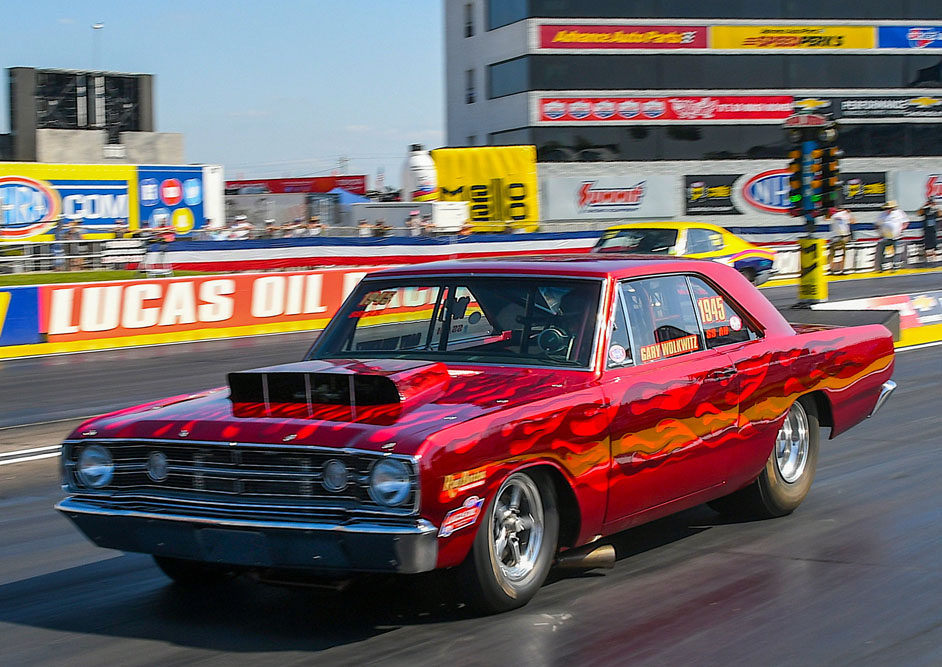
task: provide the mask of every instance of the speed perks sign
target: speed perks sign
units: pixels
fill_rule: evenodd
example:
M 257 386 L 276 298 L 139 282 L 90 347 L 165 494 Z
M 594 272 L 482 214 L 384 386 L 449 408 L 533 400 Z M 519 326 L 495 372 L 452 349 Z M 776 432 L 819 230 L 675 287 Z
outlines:
M 874 27 L 870 26 L 824 26 L 802 25 L 738 26 L 712 26 L 711 31 L 711 45 L 713 49 L 737 50 L 742 49 L 788 50 L 797 49 L 828 50 L 865 49 L 875 49 Z

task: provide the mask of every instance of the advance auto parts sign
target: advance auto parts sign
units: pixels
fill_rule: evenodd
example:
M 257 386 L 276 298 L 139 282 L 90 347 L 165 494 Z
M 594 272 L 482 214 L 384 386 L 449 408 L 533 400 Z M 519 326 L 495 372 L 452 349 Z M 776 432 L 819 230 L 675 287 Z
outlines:
M 544 50 L 586 50 L 590 49 L 613 50 L 655 49 L 662 50 L 695 49 L 707 47 L 707 26 L 668 26 L 625 24 L 581 25 L 544 24 L 539 26 L 539 49 Z
M 819 51 L 824 50 L 875 49 L 874 27 L 868 26 L 822 26 L 800 25 L 777 25 L 775 26 L 712 26 L 711 31 L 711 45 L 712 49 L 735 50 L 747 49 L 776 50 L 790 50 L 803 49 Z
M 440 201 L 468 201 L 470 216 L 475 231 L 499 232 L 508 230 L 537 231 L 540 217 L 537 183 L 536 150 L 534 146 L 500 146 L 496 147 L 448 148 L 430 151 L 436 167 Z
M 94 232 L 98 226 L 109 230 L 120 219 L 135 229 L 137 224 L 136 167 L 127 165 L 75 165 L 12 163 L 0 164 L 0 240 L 53 240 L 50 233 L 60 215 L 65 221 L 79 221 L 86 232 Z

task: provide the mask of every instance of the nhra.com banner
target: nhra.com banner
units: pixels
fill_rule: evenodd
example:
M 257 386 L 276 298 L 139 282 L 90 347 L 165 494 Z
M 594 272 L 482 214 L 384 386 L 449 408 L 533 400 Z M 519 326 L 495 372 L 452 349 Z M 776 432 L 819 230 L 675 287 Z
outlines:
M 171 166 L 158 167 L 126 165 L 82 165 L 31 163 L 0 163 L 0 241 L 54 241 L 54 228 L 58 220 L 79 223 L 83 235 L 90 239 L 111 237 L 115 224 L 127 224 L 131 230 L 149 226 L 172 224 L 179 234 L 186 234 L 203 226 L 205 191 L 203 167 Z

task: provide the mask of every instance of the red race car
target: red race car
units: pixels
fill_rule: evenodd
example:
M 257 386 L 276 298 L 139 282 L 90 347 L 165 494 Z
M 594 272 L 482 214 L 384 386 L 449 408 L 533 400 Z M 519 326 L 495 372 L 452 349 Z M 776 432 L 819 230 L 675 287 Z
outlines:
M 680 258 L 582 255 L 566 257 L 443 262 L 382 271 L 364 278 L 302 362 L 229 374 L 228 387 L 147 404 L 88 420 L 64 443 L 62 461 L 68 497 L 57 506 L 99 546 L 152 554 L 165 573 L 179 582 L 202 585 L 250 570 L 269 580 L 375 572 L 415 573 L 450 567 L 464 584 L 466 599 L 488 612 L 522 606 L 537 592 L 555 561 L 592 566 L 612 557 L 611 549 L 593 544 L 601 537 L 707 501 L 719 511 L 769 518 L 791 513 L 808 493 L 815 472 L 821 425 L 837 436 L 874 413 L 894 389 L 892 336 L 883 326 L 793 328 L 738 271 L 714 262 Z

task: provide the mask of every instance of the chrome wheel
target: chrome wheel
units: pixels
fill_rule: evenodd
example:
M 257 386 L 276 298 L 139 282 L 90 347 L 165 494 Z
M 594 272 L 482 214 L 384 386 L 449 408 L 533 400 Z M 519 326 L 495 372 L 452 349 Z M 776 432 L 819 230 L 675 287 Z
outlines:
M 542 504 L 538 487 L 528 475 L 518 473 L 510 476 L 503 484 L 498 492 L 490 519 L 491 543 L 494 559 L 502 585 L 516 584 L 524 580 L 534 571 L 539 557 L 544 534 L 544 520 Z
M 807 414 L 801 403 L 796 401 L 790 409 L 776 439 L 774 459 L 779 474 L 786 483 L 792 484 L 800 479 L 806 466 L 810 449 L 810 432 Z

